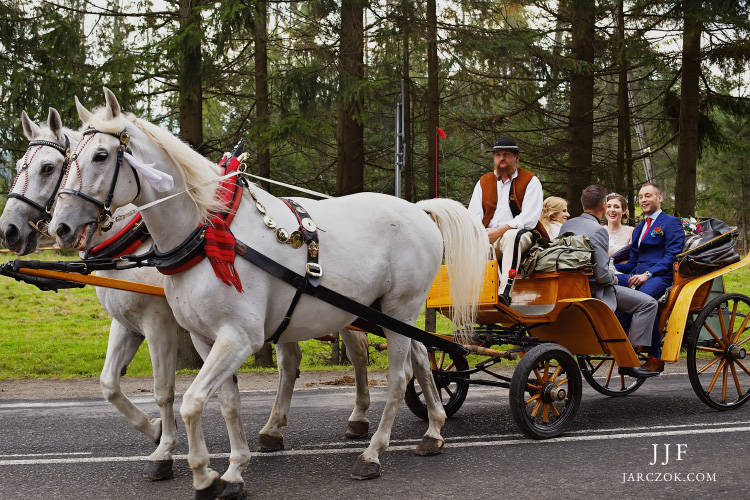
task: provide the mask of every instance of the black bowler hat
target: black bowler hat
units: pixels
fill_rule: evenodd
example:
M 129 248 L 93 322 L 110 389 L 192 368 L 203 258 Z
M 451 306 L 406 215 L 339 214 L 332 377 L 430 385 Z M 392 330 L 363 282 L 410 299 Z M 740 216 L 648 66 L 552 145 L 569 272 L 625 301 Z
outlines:
M 502 136 L 497 138 L 495 143 L 492 149 L 486 152 L 505 151 L 510 151 L 518 153 L 524 152 L 518 149 L 515 139 L 509 136 Z

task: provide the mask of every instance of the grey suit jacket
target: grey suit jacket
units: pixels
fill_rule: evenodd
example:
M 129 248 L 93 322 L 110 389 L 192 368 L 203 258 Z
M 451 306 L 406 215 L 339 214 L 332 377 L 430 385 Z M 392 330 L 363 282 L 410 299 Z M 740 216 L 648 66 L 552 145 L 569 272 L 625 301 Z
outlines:
M 578 217 L 570 219 L 560 228 L 560 234 L 571 232 L 577 235 L 583 235 L 587 236 L 594 249 L 592 260 L 595 283 L 592 284 L 592 291 L 595 297 L 603 301 L 614 311 L 618 305 L 614 286 L 618 283 L 617 278 L 608 270 L 609 258 L 608 251 L 609 235 L 605 227 L 601 226 L 598 219 L 591 214 L 585 213 Z

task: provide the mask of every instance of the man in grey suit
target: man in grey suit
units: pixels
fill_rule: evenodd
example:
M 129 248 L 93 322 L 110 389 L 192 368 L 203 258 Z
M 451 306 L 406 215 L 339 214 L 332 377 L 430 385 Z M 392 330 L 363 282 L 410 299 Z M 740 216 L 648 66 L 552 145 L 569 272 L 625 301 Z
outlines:
M 581 200 L 584 212 L 581 216 L 570 219 L 561 226 L 560 235 L 567 232 L 587 236 L 594 249 L 592 258 L 594 281 L 591 286 L 595 297 L 601 300 L 614 311 L 618 309 L 633 316 L 628 336 L 632 346 L 651 347 L 658 305 L 655 299 L 642 292 L 618 285 L 618 280 L 608 269 L 609 258 L 608 253 L 608 231 L 599 223 L 606 213 L 606 189 L 600 185 L 592 185 L 583 190 Z M 641 378 L 659 375 L 659 372 L 646 370 L 642 367 L 619 367 L 619 374 Z

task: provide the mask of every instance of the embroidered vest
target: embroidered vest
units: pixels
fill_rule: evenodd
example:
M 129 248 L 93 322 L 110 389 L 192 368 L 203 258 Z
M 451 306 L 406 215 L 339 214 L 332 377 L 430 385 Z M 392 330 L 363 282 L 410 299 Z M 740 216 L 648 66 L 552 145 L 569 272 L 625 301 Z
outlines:
M 482 190 L 483 226 L 487 227 L 495 213 L 498 201 L 497 178 L 494 172 L 490 172 L 480 177 L 480 186 Z M 511 185 L 509 197 L 509 207 L 514 217 L 521 213 L 521 209 L 528 184 L 535 175 L 535 174 L 521 168 L 517 168 L 518 175 L 511 181 Z M 539 221 L 534 229 L 543 237 L 548 238 L 548 233 Z

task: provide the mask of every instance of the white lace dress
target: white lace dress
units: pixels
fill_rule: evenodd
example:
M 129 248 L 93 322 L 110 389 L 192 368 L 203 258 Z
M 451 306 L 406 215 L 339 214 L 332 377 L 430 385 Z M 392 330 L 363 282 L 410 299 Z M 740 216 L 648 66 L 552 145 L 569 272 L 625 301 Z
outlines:
M 615 231 L 611 231 L 607 228 L 609 235 L 609 240 L 608 253 L 610 256 L 622 248 L 631 244 L 632 235 L 634 228 L 631 226 L 624 225 Z M 609 266 L 611 272 L 615 273 L 619 272 L 614 268 L 614 264 L 611 259 Z

